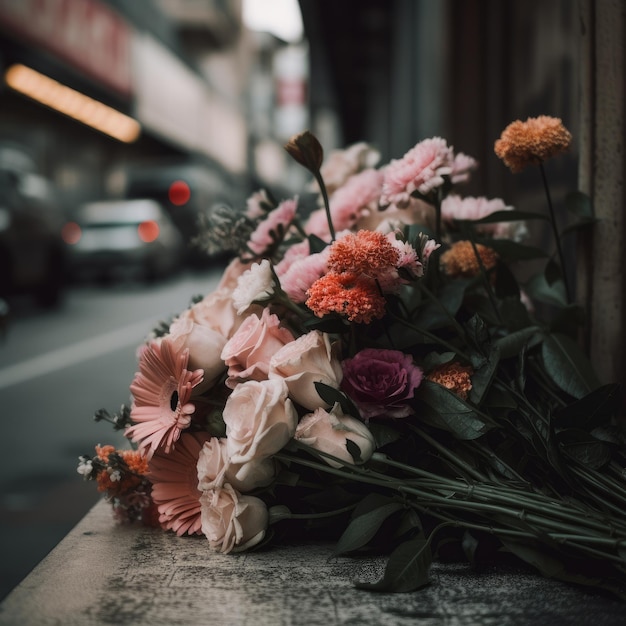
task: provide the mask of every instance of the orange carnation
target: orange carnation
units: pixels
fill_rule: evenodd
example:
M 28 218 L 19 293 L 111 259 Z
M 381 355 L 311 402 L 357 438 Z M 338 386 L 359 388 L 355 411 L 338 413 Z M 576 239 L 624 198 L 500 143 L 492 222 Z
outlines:
M 469 392 L 472 388 L 471 376 L 474 372 L 470 366 L 464 366 L 456 362 L 441 365 L 436 367 L 427 374 L 426 378 L 430 381 L 436 383 L 445 387 L 454 393 L 462 399 L 466 400 Z
M 346 316 L 348 320 L 360 323 L 369 323 L 374 319 L 383 317 L 385 310 L 385 299 L 380 293 L 375 282 L 361 274 L 330 272 L 314 282 L 306 293 L 308 297 L 306 304 L 318 318 L 333 312 Z
M 473 246 L 470 241 L 464 240 L 454 243 L 441 257 L 440 262 L 446 274 L 452 277 L 472 277 L 478 275 L 480 271 L 480 265 Z M 487 271 L 495 267 L 498 259 L 498 255 L 493 249 L 481 244 L 475 244 L 478 255 L 484 267 Z
M 572 137 L 570 133 L 563 125 L 561 119 L 547 116 L 540 116 L 535 118 L 529 118 L 524 122 L 517 120 L 508 125 L 495 143 L 494 149 L 496 154 L 512 172 L 520 172 L 529 165 L 536 165 L 567 150 L 570 145 Z
M 327 264 L 330 270 L 340 273 L 349 272 L 357 274 L 363 274 L 375 278 L 396 268 L 399 262 L 399 252 L 382 232 L 366 230 L 361 230 L 354 234 L 349 234 L 335 241 L 331 246 Z

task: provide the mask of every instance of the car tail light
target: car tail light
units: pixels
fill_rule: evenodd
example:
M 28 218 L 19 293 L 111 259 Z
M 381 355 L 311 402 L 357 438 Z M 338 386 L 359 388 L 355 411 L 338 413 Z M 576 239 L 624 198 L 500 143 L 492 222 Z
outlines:
M 168 198 L 171 203 L 176 206 L 181 206 L 187 203 L 191 196 L 191 191 L 189 186 L 184 180 L 177 180 L 172 182 L 168 190 Z
M 139 237 L 143 242 L 148 243 L 155 241 L 158 238 L 160 230 L 157 222 L 153 220 L 149 220 L 143 222 L 139 224 L 138 229 L 138 233 Z
M 63 241 L 67 244 L 76 244 L 81 239 L 82 235 L 82 231 L 80 226 L 75 222 L 67 222 L 63 227 L 61 233 Z

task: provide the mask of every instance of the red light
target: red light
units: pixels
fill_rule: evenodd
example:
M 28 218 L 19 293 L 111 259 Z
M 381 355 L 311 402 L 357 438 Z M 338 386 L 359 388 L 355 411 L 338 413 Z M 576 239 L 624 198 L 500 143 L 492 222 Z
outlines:
M 63 227 L 61 233 L 63 241 L 67 244 L 76 244 L 80 239 L 82 235 L 82 231 L 79 225 L 75 222 L 67 222 Z
M 185 205 L 189 200 L 191 196 L 191 191 L 189 186 L 184 180 L 175 180 L 170 186 L 168 192 L 168 197 L 171 203 L 177 206 Z
M 159 226 L 156 221 L 151 220 L 140 223 L 138 227 L 138 233 L 139 237 L 143 242 L 148 243 L 155 241 L 159 235 Z

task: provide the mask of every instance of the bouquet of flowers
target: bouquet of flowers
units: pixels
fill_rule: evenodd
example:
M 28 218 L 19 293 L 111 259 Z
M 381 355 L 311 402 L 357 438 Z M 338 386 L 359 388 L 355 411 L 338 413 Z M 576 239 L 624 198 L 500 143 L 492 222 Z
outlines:
M 543 116 L 509 124 L 495 144 L 496 153 L 513 172 L 537 166 L 545 186 L 547 211 L 517 211 L 499 199 L 462 197 L 457 190 L 478 165 L 472 157 L 456 152 L 440 137 L 423 140 L 399 159 L 377 168 L 378 152 L 363 142 L 325 156 L 317 139 L 308 131 L 293 137 L 284 148 L 309 172 L 317 207 L 299 216 L 297 197 L 277 202 L 266 189 L 253 194 L 242 209 L 221 208 L 207 215 L 199 242 L 209 254 L 227 249 L 233 254 L 216 290 L 192 301 L 189 308 L 153 331 L 138 351 L 138 370 L 130 386 L 131 401 L 117 412 L 97 411 L 96 420 L 108 420 L 132 442 L 129 450 L 97 445 L 95 455 L 81 456 L 78 471 L 103 491 L 120 521 L 139 521 L 182 535 L 205 535 L 210 548 L 227 554 L 299 538 L 334 538 L 337 554 L 354 555 L 384 550 L 389 554 L 384 576 L 377 582 L 356 582 L 363 589 L 410 592 L 427 584 L 430 561 L 462 557 L 477 566 L 511 554 L 553 578 L 603 588 L 624 598 L 626 566 L 626 450 L 621 426 L 622 396 L 618 385 L 601 385 L 575 337 L 582 317 L 569 292 L 559 230 L 542 163 L 568 149 L 572 137 L 559 119 Z M 528 220 L 545 220 L 554 232 L 554 255 L 523 243 Z M 571 214 L 567 231 L 594 223 L 590 199 L 576 191 L 565 199 Z M 519 280 L 519 265 L 530 258 L 544 266 L 536 276 Z

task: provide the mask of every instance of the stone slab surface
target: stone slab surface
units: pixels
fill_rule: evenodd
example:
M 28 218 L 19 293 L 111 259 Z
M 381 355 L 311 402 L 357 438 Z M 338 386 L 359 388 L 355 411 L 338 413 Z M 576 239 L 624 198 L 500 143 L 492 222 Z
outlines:
M 626 624 L 626 604 L 599 594 L 585 591 L 526 572 L 501 568 L 477 575 L 464 564 L 434 564 L 431 574 L 432 584 L 419 592 L 404 594 L 380 594 L 354 589 L 353 580 L 378 580 L 384 568 L 384 559 L 332 558 L 332 545 L 286 546 L 256 553 L 222 556 L 211 551 L 203 538 L 181 538 L 153 529 L 115 525 L 107 503 L 99 502 L 34 571 L 0 603 L 0 626 L 82 626 L 115 624 L 119 626 L 201 625 L 206 626 L 327 626 L 342 625 L 377 626 L 414 624 L 455 626 L 464 625 L 523 626 L 533 624 L 596 626 Z

